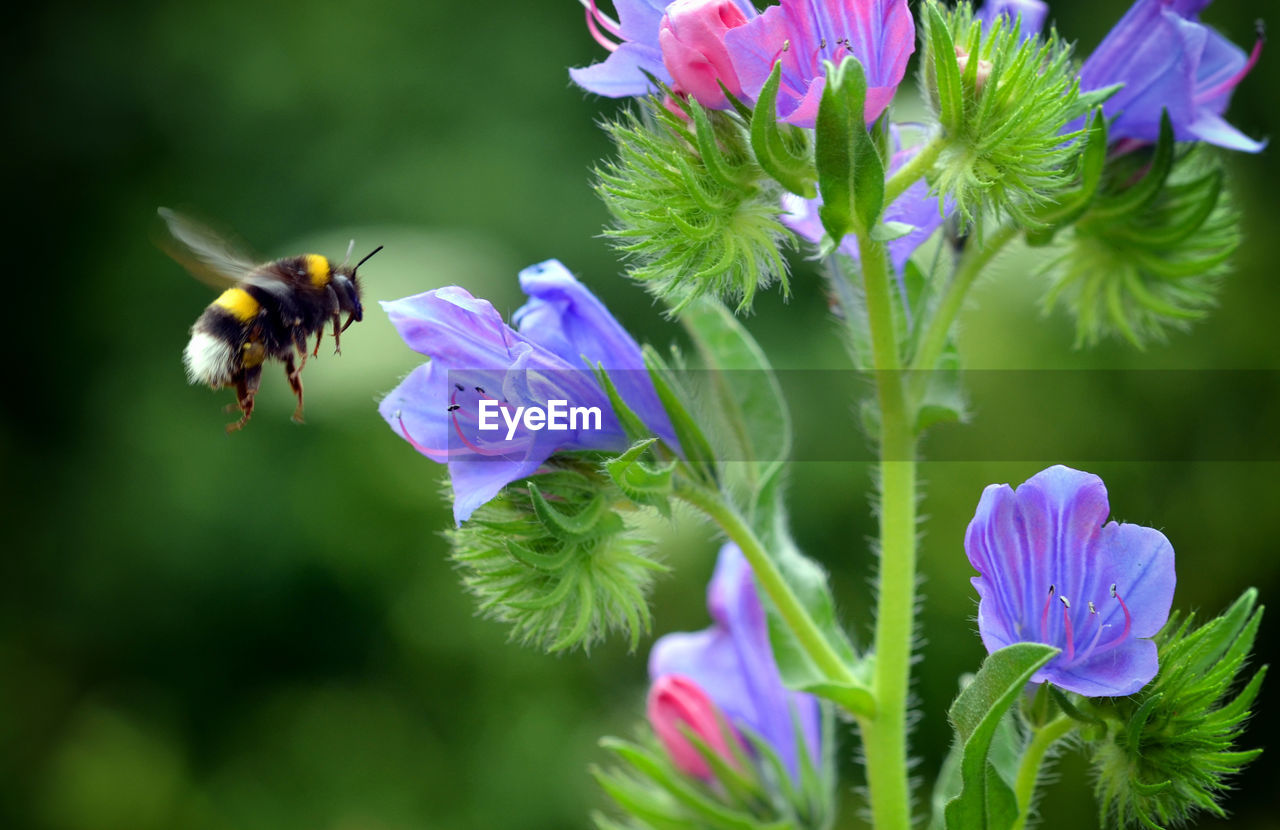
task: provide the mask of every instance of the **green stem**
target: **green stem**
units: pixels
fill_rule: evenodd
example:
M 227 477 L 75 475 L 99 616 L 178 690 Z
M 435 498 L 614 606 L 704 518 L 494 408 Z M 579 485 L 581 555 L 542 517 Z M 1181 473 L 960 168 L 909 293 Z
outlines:
M 944 136 L 938 135 L 922 146 L 920 150 L 885 182 L 884 205 L 890 205 L 907 189 L 931 169 L 947 143 Z
M 916 486 L 914 417 L 906 398 L 893 322 L 893 295 L 885 245 L 859 235 L 860 253 L 881 419 L 880 466 L 880 562 L 876 621 L 873 690 L 877 706 L 875 716 L 863 722 L 863 739 L 873 822 L 876 830 L 909 830 L 911 821 L 906 732 L 915 602 Z
M 910 391 L 912 400 L 918 403 L 928 382 L 928 373 L 936 368 L 946 346 L 948 336 L 974 282 L 992 260 L 1019 232 L 1013 225 L 1004 225 L 986 237 L 982 246 L 969 248 L 961 259 L 953 277 L 921 337 L 911 365 Z
M 1076 722 L 1064 715 L 1044 726 L 1035 730 L 1024 754 L 1017 773 L 1015 784 L 1015 791 L 1019 814 L 1011 830 L 1024 830 L 1028 822 L 1036 787 L 1045 757 L 1052 746 L 1076 727 Z
M 850 669 L 830 645 L 804 606 L 791 589 L 774 562 L 753 530 L 738 512 L 717 495 L 699 487 L 686 485 L 677 488 L 676 495 L 708 515 L 742 551 L 751 566 L 759 586 L 771 600 L 807 655 L 829 680 L 843 684 L 857 684 L 857 680 Z

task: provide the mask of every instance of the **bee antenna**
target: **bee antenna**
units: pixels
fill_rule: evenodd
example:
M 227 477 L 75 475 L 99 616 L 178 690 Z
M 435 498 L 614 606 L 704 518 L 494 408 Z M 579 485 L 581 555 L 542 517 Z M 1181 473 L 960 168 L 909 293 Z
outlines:
M 353 273 L 359 270 L 358 268 L 383 249 L 384 245 L 380 245 L 360 260 L 353 269 Z
M 353 237 L 349 242 L 348 248 L 344 260 L 342 267 L 345 267 L 350 261 L 354 248 L 355 241 Z

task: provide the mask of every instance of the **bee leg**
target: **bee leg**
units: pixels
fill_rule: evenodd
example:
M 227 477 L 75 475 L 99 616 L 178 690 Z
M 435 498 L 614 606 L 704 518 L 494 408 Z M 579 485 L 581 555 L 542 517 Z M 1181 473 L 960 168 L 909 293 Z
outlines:
M 298 376 L 301 372 L 305 365 L 309 356 L 308 351 L 308 345 L 305 332 L 295 328 L 294 337 L 294 346 L 300 358 L 300 362 L 294 370 L 291 354 L 287 364 L 291 378 Z
M 341 303 L 332 284 L 326 286 L 326 313 L 332 316 L 335 345 L 335 354 L 340 354 L 339 329 Z M 317 355 L 323 335 L 324 326 L 320 325 L 316 347 Z
M 303 423 L 302 413 L 303 409 L 303 389 L 300 375 L 302 366 L 295 368 L 293 355 L 289 354 L 285 359 L 285 370 L 291 388 L 298 400 L 298 405 L 292 417 L 293 422 Z M 302 359 L 305 363 L 305 354 Z
M 339 355 L 341 354 L 340 343 L 340 334 L 343 329 L 339 329 L 340 319 L 340 312 L 334 311 L 332 319 L 333 331 L 333 335 L 335 339 L 335 354 Z
M 233 376 L 237 397 L 237 404 L 242 414 L 237 422 L 227 425 L 226 429 L 228 433 L 241 429 L 250 418 L 254 407 L 254 397 L 259 387 L 261 378 L 261 366 L 246 370 L 242 370 Z

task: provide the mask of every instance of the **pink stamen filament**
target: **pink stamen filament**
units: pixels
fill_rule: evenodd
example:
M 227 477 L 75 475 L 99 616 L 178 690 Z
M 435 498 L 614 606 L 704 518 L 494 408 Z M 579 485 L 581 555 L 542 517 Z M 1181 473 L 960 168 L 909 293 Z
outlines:
M 1051 584 L 1043 607 L 1040 625 L 1040 636 L 1041 642 L 1048 643 L 1047 624 L 1050 605 L 1055 592 L 1055 586 Z
M 621 37 L 619 24 L 601 12 L 596 5 L 595 0 L 580 0 L 585 9 L 585 17 L 587 26 L 593 38 L 608 51 L 612 52 L 619 48 L 620 43 L 616 43 L 610 39 L 601 31 L 601 27 L 620 41 L 625 39 Z
M 1195 103 L 1199 104 L 1230 91 L 1246 77 L 1260 59 L 1264 38 L 1259 36 L 1252 49 L 1249 57 L 1243 67 L 1232 76 L 1207 90 L 1203 90 L 1194 96 Z
M 1102 650 L 1107 650 L 1116 646 L 1126 640 L 1130 633 L 1132 624 L 1131 615 L 1123 599 L 1116 590 L 1116 586 L 1112 584 L 1111 591 L 1111 595 L 1119 601 L 1125 617 L 1125 624 L 1121 633 L 1116 637 L 1101 646 Z

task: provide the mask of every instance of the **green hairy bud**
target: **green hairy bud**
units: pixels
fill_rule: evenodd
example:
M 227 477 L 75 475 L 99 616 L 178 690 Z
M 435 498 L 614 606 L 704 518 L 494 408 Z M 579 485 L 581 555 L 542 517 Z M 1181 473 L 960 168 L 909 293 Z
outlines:
M 1043 303 L 1046 310 L 1061 302 L 1076 318 L 1077 345 L 1092 344 L 1107 335 L 1119 335 L 1141 349 L 1150 340 L 1164 340 L 1169 329 L 1183 329 L 1205 316 L 1215 303 L 1218 287 L 1240 242 L 1239 214 L 1224 184 L 1224 172 L 1218 159 L 1208 147 L 1196 146 L 1177 158 L 1170 128 L 1154 149 L 1129 153 L 1108 162 L 1102 189 L 1080 221 L 1060 236 L 1060 254 L 1046 269 L 1053 283 Z
M 737 113 L 707 112 L 692 101 L 680 103 L 691 112 L 688 124 L 655 98 L 639 101 L 639 115 L 629 111 L 605 126 L 617 149 L 617 157 L 597 170 L 597 190 L 617 223 L 605 233 L 629 261 L 628 274 L 679 312 L 691 300 L 708 293 L 737 304 L 739 310 L 749 309 L 757 289 L 779 281 L 787 292 L 787 264 L 779 249 L 793 241 L 793 235 L 779 221 L 781 185 L 765 174 L 752 155 L 750 129 Z M 793 141 L 800 131 L 789 131 Z
M 588 459 L 558 456 L 551 471 L 508 485 L 499 496 L 482 506 L 459 528 L 449 533 L 453 559 L 461 571 L 463 584 L 476 596 L 482 614 L 511 625 L 511 638 L 554 652 L 580 647 L 587 649 L 613 629 L 626 633 L 633 649 L 652 627 L 647 598 L 654 577 L 666 568 L 649 557 L 646 543 L 637 536 L 628 521 L 637 509 L 596 465 Z
M 1104 827 L 1165 827 L 1184 822 L 1198 809 L 1225 816 L 1217 801 L 1228 787 L 1228 779 L 1261 753 L 1260 749 L 1241 751 L 1234 749 L 1265 676 L 1266 666 L 1259 669 L 1236 695 L 1231 693 L 1244 669 L 1264 610 L 1256 605 L 1257 591 L 1249 589 L 1222 616 L 1193 628 L 1194 614 L 1180 620 L 1175 613 L 1158 636 L 1160 670 L 1155 680 L 1134 697 L 1113 699 L 1109 706 L 1095 708 L 1106 724 L 1104 735 L 1088 744 L 1096 774 L 1095 790 Z
M 930 1 L 920 14 L 926 28 L 920 84 L 948 140 L 930 183 L 936 193 L 953 195 L 959 215 L 968 223 L 980 223 L 985 214 L 1008 215 L 1023 226 L 1037 226 L 1034 208 L 1049 201 L 1072 182 L 1072 162 L 1080 151 L 1079 133 L 1064 133 L 1064 129 L 1110 93 L 1081 95 L 1068 47 L 1052 32 L 1047 41 L 1038 37 L 1020 39 L 1018 25 L 1001 17 L 985 32 L 965 2 L 950 11 Z

